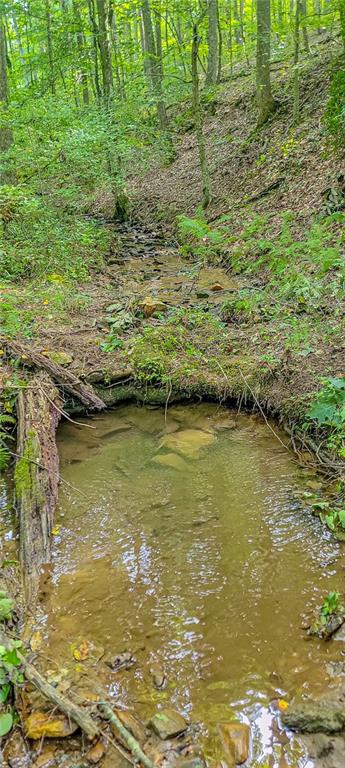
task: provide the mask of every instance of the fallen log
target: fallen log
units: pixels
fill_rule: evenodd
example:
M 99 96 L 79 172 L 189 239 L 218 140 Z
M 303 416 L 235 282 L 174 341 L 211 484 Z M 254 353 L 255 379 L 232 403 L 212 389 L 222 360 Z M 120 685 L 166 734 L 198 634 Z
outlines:
M 77 376 L 60 365 L 51 361 L 49 358 L 18 342 L 11 341 L 4 343 L 7 353 L 12 357 L 21 358 L 26 364 L 38 369 L 46 371 L 49 375 L 60 387 L 79 400 L 85 405 L 98 410 L 103 410 L 106 406 L 103 400 L 96 395 L 92 387 L 82 382 Z
M 55 433 L 61 416 L 59 392 L 47 374 L 41 372 L 32 378 L 28 387 L 19 391 L 17 402 L 17 416 L 18 422 L 16 463 L 14 475 L 14 483 L 16 506 L 19 520 L 20 540 L 20 560 L 24 590 L 24 597 L 27 605 L 32 603 L 37 594 L 42 565 L 50 561 L 51 541 L 51 533 L 53 525 L 53 517 L 58 494 L 59 472 L 59 458 L 55 438 Z

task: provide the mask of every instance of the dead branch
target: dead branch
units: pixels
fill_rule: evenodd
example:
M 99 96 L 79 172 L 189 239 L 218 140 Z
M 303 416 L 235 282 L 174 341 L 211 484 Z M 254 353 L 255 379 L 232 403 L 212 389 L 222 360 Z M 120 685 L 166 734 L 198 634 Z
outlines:
M 57 364 L 52 362 L 50 359 L 28 347 L 16 341 L 11 341 L 4 344 L 9 355 L 21 358 L 26 365 L 46 371 L 57 384 L 68 392 L 74 397 L 80 400 L 83 404 L 101 411 L 106 406 L 102 399 L 95 394 L 91 386 L 83 383 L 76 375 Z

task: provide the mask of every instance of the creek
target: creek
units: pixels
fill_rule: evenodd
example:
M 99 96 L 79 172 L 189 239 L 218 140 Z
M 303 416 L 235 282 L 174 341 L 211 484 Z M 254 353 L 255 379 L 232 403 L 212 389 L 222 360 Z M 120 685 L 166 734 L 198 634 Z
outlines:
M 72 670 L 83 692 L 104 684 L 118 705 L 132 708 L 145 720 L 162 706 L 172 706 L 194 722 L 202 723 L 200 739 L 207 757 L 220 759 L 216 725 L 238 718 L 250 724 L 252 737 L 251 768 L 313 767 L 300 740 L 281 731 L 275 702 L 301 694 L 320 696 L 333 683 L 327 674 L 331 660 L 339 657 L 339 642 L 308 641 L 302 624 L 330 590 L 339 587 L 343 562 L 341 547 L 301 502 L 309 487 L 318 485 L 313 474 L 301 467 L 257 416 L 237 414 L 217 405 L 207 403 L 194 405 L 173 405 L 167 410 L 126 405 L 84 421 L 82 426 L 64 422 L 58 433 L 63 481 L 54 531 L 53 563 L 48 572 L 42 599 L 40 628 L 45 638 L 47 656 L 54 668 Z M 73 650 L 85 641 L 93 644 L 96 658 L 114 658 L 126 651 L 135 656 L 134 666 L 113 671 L 105 664 L 84 666 L 73 659 Z

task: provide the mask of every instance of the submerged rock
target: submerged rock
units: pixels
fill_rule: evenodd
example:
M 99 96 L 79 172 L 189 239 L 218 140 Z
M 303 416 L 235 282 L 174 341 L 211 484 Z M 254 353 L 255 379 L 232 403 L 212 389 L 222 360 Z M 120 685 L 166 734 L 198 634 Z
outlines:
M 160 664 L 153 662 L 150 668 L 150 673 L 154 684 L 157 689 L 163 688 L 166 681 L 166 678 L 164 670 Z
M 25 734 L 27 738 L 35 740 L 46 737 L 51 738 L 57 738 L 70 736 L 77 730 L 78 725 L 63 715 L 52 715 L 51 713 L 35 712 L 27 717 L 24 722 Z
M 19 729 L 15 728 L 8 737 L 4 748 L 3 749 L 3 755 L 7 765 L 11 768 L 27 768 L 33 764 L 22 735 Z
M 242 764 L 248 759 L 250 743 L 250 729 L 248 725 L 240 722 L 232 722 L 228 723 L 223 723 L 219 725 L 219 732 L 226 753 L 226 757 L 234 760 L 235 764 Z
M 184 471 L 187 467 L 187 465 L 183 458 L 175 453 L 169 453 L 167 454 L 160 454 L 156 456 L 152 459 L 153 463 L 163 466 L 169 467 L 179 471 Z
M 191 458 L 197 458 L 201 449 L 211 444 L 215 439 L 214 433 L 206 432 L 196 429 L 185 429 L 167 436 L 163 438 L 161 445 L 171 450 L 180 454 L 184 457 Z
M 166 708 L 160 711 L 155 714 L 150 721 L 150 724 L 155 733 L 163 740 L 172 738 L 184 732 L 187 728 L 187 723 L 183 716 L 175 710 Z

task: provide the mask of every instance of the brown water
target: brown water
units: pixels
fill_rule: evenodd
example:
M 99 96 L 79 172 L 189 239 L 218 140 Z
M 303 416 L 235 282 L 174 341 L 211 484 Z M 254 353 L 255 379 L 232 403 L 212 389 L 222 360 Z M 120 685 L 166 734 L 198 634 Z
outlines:
M 252 724 L 253 748 L 250 765 L 277 768 L 312 766 L 296 738 L 289 741 L 279 728 L 270 704 L 275 699 L 289 699 L 298 692 L 321 694 L 328 684 L 324 664 L 339 653 L 339 644 L 305 640 L 301 617 L 321 603 L 328 590 L 339 587 L 343 563 L 341 547 L 296 498 L 311 480 L 257 417 L 239 416 L 209 403 L 186 407 L 174 406 L 165 411 L 126 406 L 84 422 L 95 429 L 64 423 L 59 432 L 62 477 L 73 486 L 61 486 L 51 582 L 45 601 L 43 627 L 48 636 L 48 651 L 56 664 L 71 661 L 71 644 L 86 639 L 104 647 L 106 657 L 114 657 L 126 649 L 135 653 L 137 663 L 132 669 L 109 674 L 107 681 L 116 702 L 133 707 L 144 718 L 167 702 L 195 721 L 202 722 L 207 754 L 215 754 L 214 734 L 217 723 L 239 717 Z M 155 689 L 149 669 L 154 661 L 164 668 L 168 683 L 162 692 Z M 155 463 L 167 453 L 172 466 Z

